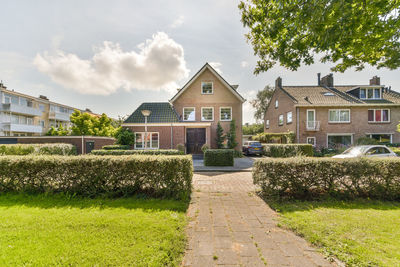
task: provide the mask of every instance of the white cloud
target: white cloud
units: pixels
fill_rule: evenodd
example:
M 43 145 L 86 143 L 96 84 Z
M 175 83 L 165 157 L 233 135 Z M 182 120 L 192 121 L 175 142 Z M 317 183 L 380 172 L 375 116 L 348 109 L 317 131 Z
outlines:
M 184 22 L 184 18 L 185 19 L 183 15 L 179 16 L 177 19 L 176 18 L 170 26 L 172 28 L 177 28 L 181 26 Z
M 54 82 L 83 94 L 104 95 L 108 95 L 116 92 L 119 88 L 123 88 L 128 91 L 132 89 L 145 90 L 158 90 L 162 89 L 170 92 L 175 91 L 178 86 L 176 82 L 182 79 L 187 78 L 189 71 L 186 66 L 183 47 L 172 39 L 164 32 L 158 32 L 145 42 L 138 45 L 139 51 L 138 53 L 134 51 L 124 52 L 118 43 L 104 42 L 102 47 L 94 47 L 94 54 L 92 58 L 88 60 L 82 59 L 74 54 L 68 54 L 60 50 L 52 54 L 48 53 L 47 51 L 42 54 L 37 54 L 34 60 L 34 64 L 40 72 L 47 74 Z
M 257 92 L 258 91 L 252 90 L 251 91 L 243 92 L 242 95 L 247 101 L 243 104 L 243 123 L 247 123 L 246 122 L 250 123 L 254 123 L 255 121 L 254 116 L 255 110 L 253 106 L 251 105 L 250 101 L 256 98 Z
M 222 63 L 218 62 L 209 62 L 209 63 L 215 70 L 216 71 L 220 74 L 222 74 L 222 72 L 220 68 L 222 65 Z
M 246 61 L 242 61 L 241 63 L 241 67 L 244 68 L 248 67 L 249 63 Z

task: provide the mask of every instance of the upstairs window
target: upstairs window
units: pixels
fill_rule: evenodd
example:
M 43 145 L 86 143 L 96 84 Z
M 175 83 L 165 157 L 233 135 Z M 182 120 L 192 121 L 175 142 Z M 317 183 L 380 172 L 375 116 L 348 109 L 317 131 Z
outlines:
M 266 124 L 265 125 L 266 129 L 269 129 L 270 127 L 270 121 L 268 120 L 266 120 Z
M 333 123 L 337 123 L 350 122 L 350 110 L 348 109 L 336 109 L 332 110 L 329 110 L 329 122 Z
M 232 119 L 232 108 L 230 107 L 221 107 L 220 110 L 220 120 L 223 121 L 231 121 Z
M 292 112 L 287 112 L 287 121 L 286 122 L 287 124 L 292 123 Z
M 283 115 L 279 115 L 278 120 L 278 125 L 283 125 L 284 123 L 284 115 L 282 114 Z
M 360 91 L 360 99 L 381 99 L 382 97 L 381 93 L 381 89 L 379 88 L 361 88 Z
M 275 102 L 275 108 L 278 108 L 279 107 L 279 103 L 277 99 Z
M 372 110 L 368 110 L 368 122 L 390 122 L 390 110 L 388 109 L 370 109 Z
M 202 121 L 213 121 L 214 119 L 213 108 L 211 107 L 205 107 L 201 109 L 201 115 Z
M 193 107 L 185 107 L 183 110 L 183 120 L 186 121 L 195 121 L 195 108 Z
M 213 83 L 211 82 L 202 82 L 201 84 L 202 90 L 202 94 L 213 94 Z

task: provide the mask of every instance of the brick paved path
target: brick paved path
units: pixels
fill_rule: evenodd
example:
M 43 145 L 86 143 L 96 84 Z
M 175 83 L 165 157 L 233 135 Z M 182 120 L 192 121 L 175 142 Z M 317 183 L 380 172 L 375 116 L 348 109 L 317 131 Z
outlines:
M 183 262 L 184 266 L 270 266 L 333 266 L 311 247 L 301 238 L 290 232 L 277 227 L 276 214 L 264 201 L 254 194 L 256 188 L 252 183 L 251 173 L 203 173 L 194 175 L 194 190 L 188 212 L 189 224 L 187 229 L 188 237 L 188 243 L 185 257 Z

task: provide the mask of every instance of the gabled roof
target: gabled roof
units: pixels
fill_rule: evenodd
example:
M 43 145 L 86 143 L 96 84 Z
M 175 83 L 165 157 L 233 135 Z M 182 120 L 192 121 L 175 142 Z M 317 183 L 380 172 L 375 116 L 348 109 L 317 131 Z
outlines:
M 175 110 L 170 103 L 166 102 L 150 102 L 146 103 L 142 103 L 123 123 L 145 123 L 145 118 L 142 114 L 142 110 L 150 110 L 151 113 L 147 120 L 148 123 L 168 123 L 179 122 L 179 117 Z
M 190 86 L 206 69 L 210 70 L 221 82 L 224 85 L 232 92 L 232 94 L 236 96 L 240 101 L 244 102 L 246 101 L 237 91 L 238 85 L 230 85 L 218 72 L 214 70 L 210 64 L 206 63 L 186 84 L 176 93 L 174 97 L 171 98 L 170 101 L 172 103 Z

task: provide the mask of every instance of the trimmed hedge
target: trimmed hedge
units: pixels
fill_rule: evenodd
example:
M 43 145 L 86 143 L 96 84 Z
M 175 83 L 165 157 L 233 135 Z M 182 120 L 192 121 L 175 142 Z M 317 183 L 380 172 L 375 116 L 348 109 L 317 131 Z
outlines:
M 173 149 L 161 149 L 159 150 L 93 150 L 92 149 L 91 154 L 96 155 L 184 155 L 184 152 L 182 151 L 177 150 Z
M 391 148 L 394 153 L 396 153 L 399 157 L 400 155 L 400 148 L 396 148 L 395 147 Z
M 312 157 L 314 152 L 313 147 L 311 144 L 262 144 L 263 148 L 263 152 L 265 156 L 272 157 L 278 157 L 282 158 L 300 156 L 307 156 Z
M 260 133 L 252 137 L 252 140 L 261 142 L 262 143 L 271 143 L 275 142 L 288 143 L 293 143 L 295 139 L 295 134 L 296 133 L 288 131 L 290 132 L 278 133 Z
M 264 196 L 282 198 L 287 197 L 299 199 L 310 199 L 325 196 L 350 198 L 365 197 L 390 200 L 400 200 L 400 159 L 396 158 L 376 159 L 368 159 L 364 158 L 352 159 L 313 158 L 300 157 L 282 159 L 266 158 L 258 160 L 253 164 L 253 182 L 261 187 Z
M 193 171 L 191 156 L 97 156 L 85 155 L 73 157 L 53 156 L 8 156 L 0 157 L 0 192 L 61 192 L 92 197 L 100 195 L 121 196 L 142 193 L 152 196 L 171 197 L 184 199 L 190 197 Z
M 234 164 L 234 150 L 232 149 L 209 149 L 205 151 L 204 156 L 204 165 L 207 166 L 233 166 Z
M 38 155 L 77 155 L 77 150 L 75 146 L 71 144 L 59 143 L 51 143 L 47 144 L 10 144 L 0 145 L 0 155 L 31 155 L 29 154 Z
M 103 146 L 102 149 L 105 150 L 129 150 L 130 148 L 130 146 L 128 145 L 105 145 L 107 146 Z

